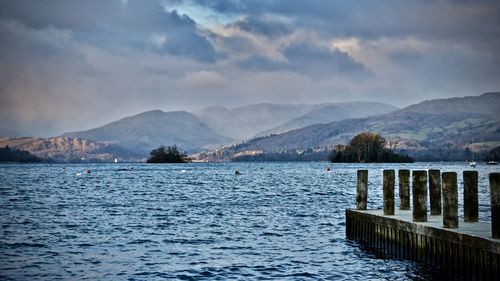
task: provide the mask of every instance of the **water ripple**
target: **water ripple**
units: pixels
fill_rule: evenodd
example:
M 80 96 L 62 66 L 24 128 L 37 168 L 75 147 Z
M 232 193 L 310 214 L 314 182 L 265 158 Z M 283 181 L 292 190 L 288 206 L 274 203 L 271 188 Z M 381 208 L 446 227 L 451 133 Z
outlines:
M 397 164 L 351 165 L 333 165 L 326 163 L 233 163 L 220 164 L 149 165 L 145 164 L 72 164 L 0 165 L 0 280 L 157 280 L 170 279 L 193 280 L 264 280 L 273 279 L 296 280 L 408 280 L 438 279 L 442 277 L 431 268 L 407 261 L 388 260 L 345 238 L 345 208 L 355 207 L 356 169 L 370 168 L 369 208 L 382 208 L 381 176 L 384 168 L 398 168 Z M 489 220 L 488 173 L 496 167 L 478 166 L 480 185 L 480 220 Z M 460 185 L 463 164 L 439 163 L 441 170 L 458 171 Z M 421 169 L 436 167 L 435 163 L 415 163 L 404 168 Z M 235 169 L 244 172 L 241 176 L 234 176 Z M 326 166 L 333 167 L 331 172 L 324 171 Z M 88 169 L 94 172 L 89 175 L 82 172 Z

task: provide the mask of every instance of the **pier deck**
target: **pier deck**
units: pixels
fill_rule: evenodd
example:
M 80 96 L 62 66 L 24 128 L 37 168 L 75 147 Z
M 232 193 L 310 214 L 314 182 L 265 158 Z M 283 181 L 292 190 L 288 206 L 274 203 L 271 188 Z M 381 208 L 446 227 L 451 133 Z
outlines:
M 444 228 L 442 215 L 428 216 L 428 222 L 413 222 L 412 210 L 395 210 L 395 215 L 384 215 L 382 210 L 359 210 L 347 209 L 346 214 L 346 231 L 347 237 L 361 242 L 372 248 L 383 252 L 392 258 L 408 259 L 436 265 L 450 274 L 461 279 L 492 279 L 500 273 L 500 239 L 492 239 L 491 222 L 481 222 L 467 223 L 460 220 L 458 228 Z

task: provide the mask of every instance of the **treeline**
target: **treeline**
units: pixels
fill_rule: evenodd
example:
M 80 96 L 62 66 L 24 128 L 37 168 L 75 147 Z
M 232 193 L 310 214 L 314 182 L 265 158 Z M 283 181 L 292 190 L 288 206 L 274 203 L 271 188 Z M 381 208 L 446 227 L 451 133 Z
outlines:
M 417 161 L 428 161 L 432 162 L 437 161 L 461 161 L 472 160 L 481 161 L 486 157 L 487 151 L 481 151 L 475 152 L 475 156 L 472 156 L 472 153 L 465 149 L 453 147 L 454 148 L 440 147 L 439 146 L 434 148 L 429 148 L 418 150 L 408 150 L 408 153 Z
M 397 144 L 387 143 L 386 139 L 379 135 L 374 133 L 365 132 L 357 135 L 350 141 L 348 145 L 338 145 L 334 151 L 330 154 L 329 161 L 336 163 L 409 163 L 414 162 L 413 158 L 405 154 L 399 154 L 395 152 Z
M 42 159 L 34 155 L 33 155 L 27 151 L 12 149 L 8 146 L 5 147 L 1 148 L 0 149 L 0 162 L 40 162 L 43 160 Z
M 245 155 L 232 158 L 231 161 L 236 162 L 267 162 L 265 161 L 274 162 L 292 162 L 323 161 L 327 160 L 330 153 L 330 151 L 312 152 L 299 153 L 294 151 L 295 152 L 285 152 L 267 153 L 263 153 L 255 155 Z

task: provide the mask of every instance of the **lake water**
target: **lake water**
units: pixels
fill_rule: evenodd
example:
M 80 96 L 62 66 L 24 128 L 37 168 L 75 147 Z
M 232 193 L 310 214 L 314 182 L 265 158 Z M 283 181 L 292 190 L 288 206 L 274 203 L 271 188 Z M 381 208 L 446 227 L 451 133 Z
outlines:
M 439 271 L 414 262 L 392 260 L 368 251 L 356 243 L 345 239 L 345 209 L 355 207 L 356 169 L 369 168 L 369 208 L 382 208 L 382 169 L 437 169 L 459 172 L 459 193 L 463 195 L 461 171 L 469 168 L 463 163 L 368 164 L 332 164 L 324 163 L 235 163 L 213 164 L 76 164 L 72 165 L 54 164 L 0 165 L 0 279 L 30 280 L 85 279 L 112 280 L 160 280 L 169 278 L 191 280 L 319 279 L 330 280 L 420 280 L 441 278 Z M 480 201 L 480 220 L 489 220 L 489 196 L 488 173 L 499 170 L 498 166 L 479 165 Z M 119 171 L 132 166 L 132 171 Z M 333 169 L 329 173 L 324 169 L 329 166 Z M 241 175 L 235 176 L 235 170 L 241 171 Z M 92 174 L 84 173 L 91 168 Z

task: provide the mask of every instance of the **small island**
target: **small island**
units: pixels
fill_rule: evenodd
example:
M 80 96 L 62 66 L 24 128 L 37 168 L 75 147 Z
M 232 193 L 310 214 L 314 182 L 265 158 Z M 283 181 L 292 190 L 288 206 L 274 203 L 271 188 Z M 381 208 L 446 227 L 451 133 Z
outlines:
M 329 160 L 334 163 L 411 163 L 415 161 L 410 156 L 403 154 L 397 154 L 395 151 L 397 144 L 389 144 L 389 148 L 387 148 L 387 140 L 378 134 L 369 132 L 365 132 L 357 135 L 350 141 L 348 145 L 340 145 L 329 155 Z
M 150 153 L 150 157 L 147 159 L 147 163 L 185 163 L 189 162 L 186 152 L 181 152 L 176 145 L 171 146 L 161 146 L 157 149 L 153 149 Z

